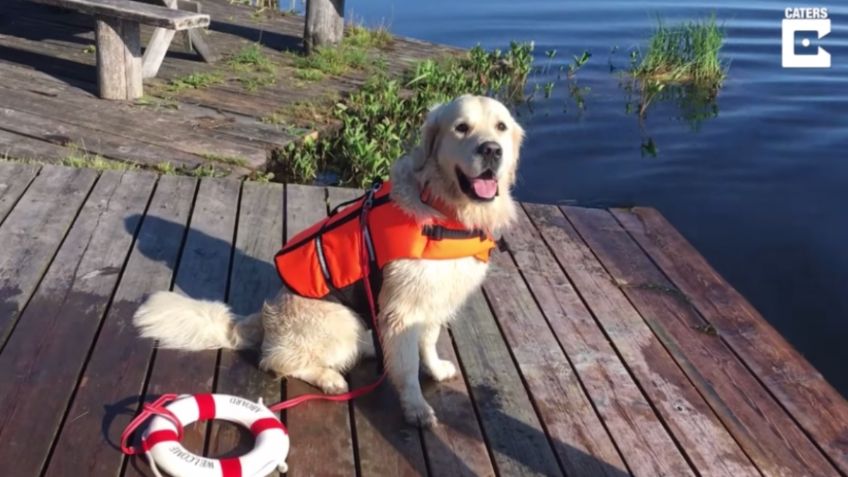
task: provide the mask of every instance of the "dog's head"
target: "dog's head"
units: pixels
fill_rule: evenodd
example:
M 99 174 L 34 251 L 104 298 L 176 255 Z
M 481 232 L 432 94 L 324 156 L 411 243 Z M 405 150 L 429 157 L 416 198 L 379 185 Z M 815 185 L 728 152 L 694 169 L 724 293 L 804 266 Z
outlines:
M 397 165 L 395 169 L 408 169 L 421 187 L 425 187 L 437 200 L 449 207 L 459 220 L 469 226 L 496 229 L 504 227 L 515 217 L 515 207 L 509 191 L 515 182 L 521 143 L 525 133 L 503 104 L 493 98 L 466 95 L 434 108 L 428 113 L 422 131 L 422 142 L 420 147 Z M 396 171 L 392 172 L 397 187 Z

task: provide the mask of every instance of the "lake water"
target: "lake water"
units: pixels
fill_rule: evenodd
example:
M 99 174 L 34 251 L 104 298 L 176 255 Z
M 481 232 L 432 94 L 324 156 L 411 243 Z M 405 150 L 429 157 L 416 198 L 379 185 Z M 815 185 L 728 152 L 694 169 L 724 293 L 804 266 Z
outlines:
M 511 1 L 497 0 L 430 1 L 348 0 L 347 10 L 370 25 L 385 23 L 396 34 L 458 46 L 507 47 L 510 40 L 535 41 L 536 65 L 543 69 L 532 76 L 530 89 L 556 79 L 558 69 L 586 50 L 593 55 L 570 86 L 583 92 L 584 109 L 580 110 L 565 78 L 556 83 L 550 99 L 537 92 L 532 115 L 522 110 L 520 119 L 528 133 L 516 196 L 525 201 L 595 205 L 646 205 L 658 208 L 736 288 L 844 394 L 848 395 L 848 244 L 848 49 L 848 2 L 841 1 L 815 5 L 768 1 L 614 1 L 568 2 L 560 0 Z M 730 62 L 729 75 L 717 99 L 717 115 L 694 126 L 673 102 L 653 103 L 642 126 L 635 115 L 626 113 L 627 94 L 612 67 L 627 68 L 629 49 L 645 46 L 659 14 L 668 22 L 704 18 L 714 12 L 727 31 L 722 56 Z M 826 6 L 834 30 L 819 43 L 833 55 L 831 69 L 782 69 L 781 64 L 781 22 L 786 6 Z M 545 50 L 558 51 L 550 61 Z

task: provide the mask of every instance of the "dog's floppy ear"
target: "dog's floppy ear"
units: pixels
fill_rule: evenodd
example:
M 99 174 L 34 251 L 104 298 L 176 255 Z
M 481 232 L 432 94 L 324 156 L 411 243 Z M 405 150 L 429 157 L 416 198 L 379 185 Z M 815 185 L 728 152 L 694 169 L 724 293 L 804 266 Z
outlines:
M 514 157 L 518 160 L 520 152 L 520 148 L 523 142 L 525 136 L 525 132 L 523 128 L 519 125 L 517 121 L 513 120 L 512 135 L 512 139 L 514 150 Z
M 510 187 L 515 184 L 518 165 L 520 154 L 520 149 L 525 136 L 525 130 L 513 119 L 511 128 L 512 136 L 513 150 L 515 161 L 512 168 L 508 173 L 507 178 L 507 182 Z
M 428 159 L 434 156 L 438 142 L 438 138 L 440 133 L 439 126 L 439 121 L 443 104 L 438 104 L 430 108 L 426 117 L 421 132 L 422 139 L 419 153 L 415 159 L 414 166 L 414 170 L 421 170 Z

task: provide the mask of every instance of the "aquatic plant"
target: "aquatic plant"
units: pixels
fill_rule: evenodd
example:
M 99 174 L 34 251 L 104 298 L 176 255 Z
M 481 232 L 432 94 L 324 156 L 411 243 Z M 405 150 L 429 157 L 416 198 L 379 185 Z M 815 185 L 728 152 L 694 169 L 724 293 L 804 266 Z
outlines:
M 724 31 L 717 23 L 714 15 L 705 20 L 685 22 L 677 25 L 667 26 L 662 19 L 658 19 L 658 25 L 650 40 L 646 54 L 636 53 L 638 63 L 631 71 L 632 76 L 642 81 L 664 83 L 689 83 L 709 87 L 719 86 L 726 76 L 726 68 L 719 56 L 724 37 Z
M 421 61 L 403 80 L 389 79 L 385 74 L 375 73 L 362 88 L 334 106 L 331 121 L 340 125 L 337 131 L 318 139 L 311 138 L 289 145 L 277 154 L 270 168 L 282 181 L 312 182 L 321 170 L 333 172 L 344 185 L 365 186 L 374 178 L 386 176 L 392 163 L 418 140 L 418 129 L 428 109 L 436 104 L 447 101 L 461 94 L 487 94 L 506 101 L 522 99 L 524 87 L 532 65 L 532 44 L 512 43 L 507 51 L 496 50 L 486 51 L 478 46 L 461 56 L 452 56 L 444 59 Z
M 667 26 L 661 18 L 644 54 L 637 49 L 630 52 L 629 84 L 624 86 L 630 96 L 637 93 L 639 99 L 636 111 L 641 120 L 645 117 L 650 104 L 657 101 L 671 101 L 677 103 L 683 119 L 690 123 L 692 129 L 697 129 L 702 121 L 717 116 L 715 99 L 727 73 L 727 65 L 719 56 L 724 37 L 724 31 L 713 15 L 706 19 Z

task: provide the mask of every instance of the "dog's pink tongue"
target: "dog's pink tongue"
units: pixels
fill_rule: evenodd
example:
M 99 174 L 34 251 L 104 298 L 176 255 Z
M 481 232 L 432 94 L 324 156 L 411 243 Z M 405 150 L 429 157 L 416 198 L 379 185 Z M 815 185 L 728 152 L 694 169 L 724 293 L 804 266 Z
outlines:
M 497 193 L 498 185 L 496 179 L 486 179 L 477 177 L 477 178 L 470 179 L 471 184 L 477 196 L 486 199 L 494 198 Z

